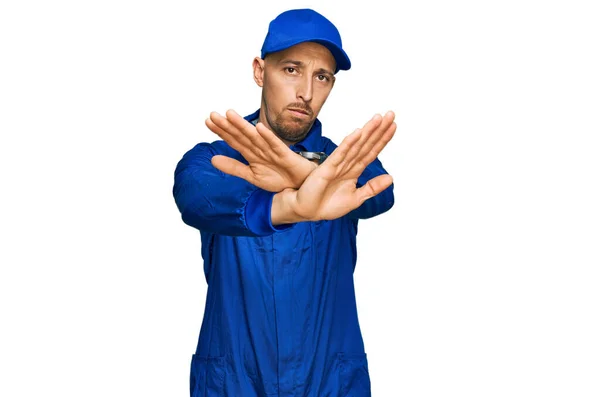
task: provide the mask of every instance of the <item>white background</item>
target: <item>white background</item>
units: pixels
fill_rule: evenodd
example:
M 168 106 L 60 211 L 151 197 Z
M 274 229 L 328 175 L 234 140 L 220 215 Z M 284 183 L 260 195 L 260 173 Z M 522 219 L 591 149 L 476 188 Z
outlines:
M 337 142 L 377 112 L 396 111 L 399 131 L 380 157 L 395 180 L 396 204 L 388 214 L 359 224 L 359 261 L 355 274 L 360 322 L 367 352 L 374 396 L 503 396 L 600 396 L 600 45 L 599 14 L 591 1 L 436 1 L 347 3 L 273 1 L 269 2 L 131 1 L 14 1 L 0 5 L 0 171 L 1 175 L 0 386 L 1 396 L 188 396 L 189 362 L 197 341 L 206 294 L 198 232 L 182 223 L 171 193 L 174 167 L 183 154 L 198 142 L 218 139 L 203 126 L 208 113 L 232 108 L 245 116 L 259 107 L 260 90 L 251 79 L 251 60 L 258 55 L 270 20 L 287 8 L 313 7 L 337 24 L 354 67 L 338 74 L 336 85 L 320 115 L 325 134 Z

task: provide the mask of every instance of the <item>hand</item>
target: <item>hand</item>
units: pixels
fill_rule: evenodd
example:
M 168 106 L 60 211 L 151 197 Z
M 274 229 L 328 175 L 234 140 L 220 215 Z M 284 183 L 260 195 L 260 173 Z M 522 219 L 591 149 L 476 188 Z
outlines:
M 302 221 L 330 220 L 338 218 L 357 208 L 366 200 L 380 193 L 392 184 L 392 176 L 385 174 L 373 178 L 360 188 L 356 187 L 357 180 L 364 170 L 377 156 L 392 138 L 396 130 L 395 115 L 390 110 L 383 118 L 379 115 L 375 115 L 363 128 L 355 131 L 344 139 L 338 148 L 315 170 L 309 175 L 299 190 L 288 189 L 274 196 L 272 211 L 272 221 L 274 225 Z
M 211 161 L 214 167 L 225 173 L 239 177 L 258 187 L 271 192 L 279 192 L 287 188 L 299 188 L 307 177 L 318 165 L 306 159 L 289 149 L 286 144 L 262 123 L 258 123 L 256 127 L 232 110 L 228 110 L 225 118 L 214 111 L 206 121 L 207 127 L 241 154 L 250 165 L 246 165 L 235 159 L 220 155 L 214 156 Z

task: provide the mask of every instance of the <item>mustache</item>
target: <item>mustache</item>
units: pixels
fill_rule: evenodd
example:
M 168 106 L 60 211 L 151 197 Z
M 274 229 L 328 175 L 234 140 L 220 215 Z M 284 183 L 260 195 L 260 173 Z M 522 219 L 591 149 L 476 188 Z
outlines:
M 287 106 L 289 108 L 299 109 L 305 111 L 309 116 L 313 116 L 313 112 L 311 108 L 307 105 L 304 103 L 299 102 L 297 103 L 293 103 Z

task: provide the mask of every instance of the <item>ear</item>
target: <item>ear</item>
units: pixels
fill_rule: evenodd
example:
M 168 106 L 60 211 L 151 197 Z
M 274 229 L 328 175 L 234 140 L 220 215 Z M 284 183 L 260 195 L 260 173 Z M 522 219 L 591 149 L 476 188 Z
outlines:
M 259 87 L 263 87 L 264 76 L 265 66 L 265 61 L 259 57 L 255 57 L 253 61 L 253 71 L 254 79 L 256 83 Z

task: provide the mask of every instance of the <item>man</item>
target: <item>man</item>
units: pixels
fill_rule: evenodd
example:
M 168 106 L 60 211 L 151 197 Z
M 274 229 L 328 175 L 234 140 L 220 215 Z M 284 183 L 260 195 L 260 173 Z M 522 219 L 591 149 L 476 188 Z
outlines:
M 356 256 L 356 237 L 358 220 L 372 217 L 389 210 L 393 204 L 392 180 L 376 157 L 395 133 L 394 114 L 376 115 L 360 129 L 347 136 L 339 146 L 321 135 L 321 124 L 317 117 L 334 84 L 336 72 L 350 69 L 350 61 L 343 48 L 338 30 L 329 20 L 311 9 L 285 11 L 272 21 L 259 58 L 253 60 L 254 80 L 262 89 L 261 108 L 244 119 L 230 109 L 225 117 L 213 112 L 205 124 L 223 140 L 197 145 L 183 156 L 175 171 L 174 197 L 185 223 L 200 230 L 204 268 L 208 289 L 205 310 L 196 353 L 192 358 L 190 384 L 192 397 L 228 396 L 241 397 L 268 396 L 370 396 L 370 382 L 367 361 L 357 315 L 353 279 Z

